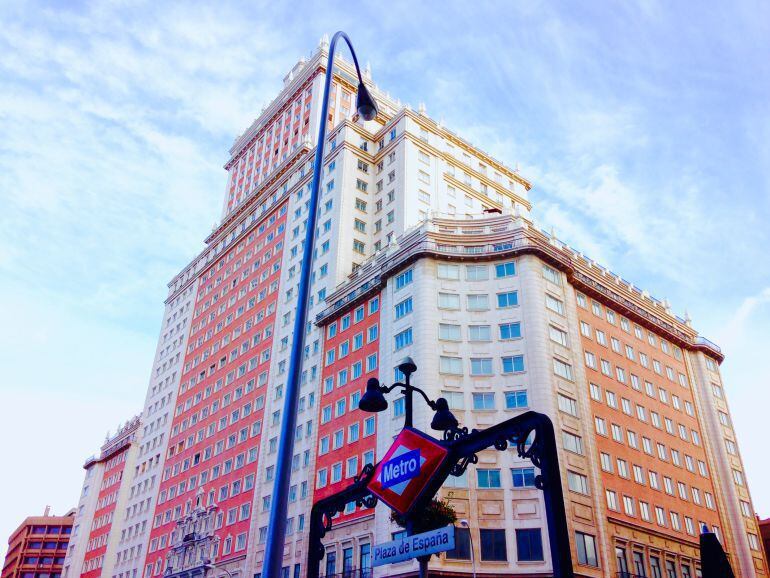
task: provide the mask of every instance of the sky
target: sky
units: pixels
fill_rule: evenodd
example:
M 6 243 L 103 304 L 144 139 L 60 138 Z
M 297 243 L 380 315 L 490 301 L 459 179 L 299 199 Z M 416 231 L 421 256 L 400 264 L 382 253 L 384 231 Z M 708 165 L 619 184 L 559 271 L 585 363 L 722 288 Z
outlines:
M 770 348 L 770 165 L 770 8 L 766 2 L 565 1 L 445 2 L 200 2 L 0 2 L 0 285 L 0 447 L 5 463 L 0 481 L 0 541 L 28 515 L 41 513 L 47 504 L 58 514 L 77 504 L 83 473 L 82 464 L 121 423 L 141 411 L 160 326 L 167 282 L 198 253 L 221 212 L 228 147 L 278 93 L 284 76 L 299 58 L 311 54 L 322 35 L 345 29 L 379 86 L 414 107 L 424 102 L 429 115 L 529 178 L 536 223 L 661 300 L 667 298 L 678 315 L 688 312 L 700 333 L 719 344 L 727 356 L 722 371 L 755 506 L 761 517 L 770 517 L 770 465 L 766 447 L 770 378 L 760 363 Z

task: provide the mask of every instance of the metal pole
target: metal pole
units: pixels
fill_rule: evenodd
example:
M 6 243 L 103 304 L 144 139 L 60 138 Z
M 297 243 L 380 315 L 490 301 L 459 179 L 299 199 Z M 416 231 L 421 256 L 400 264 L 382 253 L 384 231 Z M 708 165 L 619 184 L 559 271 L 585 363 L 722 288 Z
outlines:
M 412 390 L 410 386 L 410 379 L 411 373 L 407 373 L 405 376 L 405 382 L 406 386 L 403 391 L 405 395 L 405 421 L 404 423 L 405 427 L 413 427 L 413 394 Z
M 313 246 L 317 219 L 320 184 L 322 177 L 330 87 L 332 78 L 335 47 L 338 39 L 343 37 L 351 51 L 359 80 L 363 83 L 357 59 L 349 38 L 343 31 L 337 31 L 330 42 L 316 149 L 303 252 L 299 279 L 298 296 L 290 360 L 283 408 L 270 515 L 267 540 L 263 563 L 263 578 L 280 578 L 284 550 L 289 491 L 294 444 L 294 434 L 297 418 L 297 411 L 310 289 L 310 282 L 313 263 Z

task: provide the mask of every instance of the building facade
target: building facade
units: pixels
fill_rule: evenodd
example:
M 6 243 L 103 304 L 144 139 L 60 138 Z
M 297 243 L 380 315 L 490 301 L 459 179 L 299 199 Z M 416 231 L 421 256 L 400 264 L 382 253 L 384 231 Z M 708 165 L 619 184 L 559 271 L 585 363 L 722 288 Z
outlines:
M 8 549 L 2 569 L 2 578 L 61 578 L 65 558 L 68 548 L 74 520 L 74 510 L 62 516 L 51 515 L 48 507 L 43 516 L 27 517 L 8 539 Z
M 134 476 L 138 447 L 137 435 L 141 427 L 141 416 L 136 416 L 117 429 L 116 433 L 106 439 L 98 455 L 90 458 L 84 463 L 85 475 L 63 571 L 63 578 L 111 576 L 116 563 L 121 539 L 127 530 L 124 508 L 130 492 L 130 479 Z
M 205 241 L 205 248 L 170 282 L 165 315 L 137 441 L 138 450 L 121 516 L 125 520 L 110 573 L 113 578 L 259 577 L 263 561 L 306 218 L 318 122 L 329 123 L 311 282 L 310 322 L 306 332 L 283 566 L 284 576 L 305 576 L 307 518 L 313 501 L 337 491 L 385 452 L 403 422 L 403 400 L 393 398 L 388 412 L 373 416 L 356 409 L 368 378 L 375 376 L 388 385 L 399 378 L 396 366 L 408 354 L 418 363 L 415 381 L 434 398 L 444 396 L 464 426 L 482 428 L 528 409 L 547 413 L 557 426 L 573 553 L 580 575 L 697 576 L 697 525 L 715 526 L 740 576 L 766 576 L 767 568 L 753 540 L 758 533 L 729 416 L 718 368 L 723 354 L 659 302 L 533 226 L 528 180 L 435 121 L 389 97 L 366 77 L 380 110 L 377 119 L 363 122 L 355 113 L 356 71 L 344 59 L 336 62 L 328 118 L 319 118 L 328 46 L 324 40 L 315 53 L 289 71 L 279 95 L 232 146 L 221 220 Z M 442 492 L 470 527 L 458 529 L 458 549 L 431 562 L 446 575 L 472 575 L 471 548 L 480 575 L 549 575 L 550 565 L 542 498 L 534 486 L 535 468 L 511 452 L 485 451 L 463 477 L 449 480 Z M 372 510 L 350 505 L 334 520 L 321 573 L 330 576 L 406 575 L 417 571 L 414 563 L 371 570 L 371 547 L 399 533 L 382 505 Z M 431 416 L 417 400 L 415 424 L 427 429 Z

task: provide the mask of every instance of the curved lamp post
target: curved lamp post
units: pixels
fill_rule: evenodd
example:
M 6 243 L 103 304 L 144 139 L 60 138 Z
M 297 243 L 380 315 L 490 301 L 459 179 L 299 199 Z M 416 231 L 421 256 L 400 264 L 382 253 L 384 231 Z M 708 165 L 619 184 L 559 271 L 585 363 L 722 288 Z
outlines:
M 348 36 L 342 31 L 338 31 L 330 41 L 316 150 L 301 268 L 299 278 L 298 297 L 287 383 L 283 408 L 274 482 L 267 540 L 263 563 L 263 578 L 280 578 L 283 559 L 288 498 L 294 443 L 294 434 L 302 365 L 302 355 L 306 333 L 309 288 L 313 261 L 313 245 L 317 219 L 319 190 L 322 175 L 330 88 L 333 72 L 335 48 L 340 37 L 346 42 L 352 55 L 359 82 L 356 101 L 357 112 L 366 120 L 373 120 L 377 114 L 376 103 L 364 84 L 355 52 Z
M 405 375 L 405 383 L 397 382 L 390 386 L 381 385 L 376 378 L 370 378 L 367 383 L 366 391 L 359 402 L 359 409 L 372 413 L 377 413 L 386 410 L 389 404 L 383 395 L 399 387 L 405 398 L 405 427 L 413 427 L 413 403 L 412 394 L 415 392 L 420 394 L 432 410 L 436 412 L 431 423 L 431 428 L 440 431 L 450 430 L 458 426 L 458 421 L 449 409 L 447 399 L 439 398 L 434 401 L 430 400 L 423 390 L 410 384 L 411 374 L 415 372 L 417 368 L 412 359 L 408 357 L 397 367 Z

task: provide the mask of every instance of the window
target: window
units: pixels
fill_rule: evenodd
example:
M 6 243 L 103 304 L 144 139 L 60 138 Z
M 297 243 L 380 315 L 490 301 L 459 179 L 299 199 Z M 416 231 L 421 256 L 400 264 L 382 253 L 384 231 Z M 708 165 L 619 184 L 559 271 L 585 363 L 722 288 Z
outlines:
M 573 416 L 578 416 L 577 405 L 576 400 L 568 397 L 558 393 L 558 405 L 560 410 Z
M 489 298 L 487 294 L 468 294 L 467 297 L 467 310 L 472 311 L 484 311 L 489 309 Z
M 480 529 L 481 555 L 481 559 L 485 561 L 507 561 L 506 537 L 504 529 Z
M 492 358 L 471 358 L 471 376 L 485 376 L 493 374 L 492 363 Z
M 492 489 L 501 488 L 501 484 L 500 469 L 477 469 L 477 480 L 478 488 L 483 489 Z
M 598 561 L 596 548 L 595 537 L 591 535 L 580 532 L 575 532 L 578 559 L 578 563 L 594 567 L 598 567 Z
M 401 349 L 413 343 L 413 337 L 412 328 L 410 327 L 398 333 L 394 337 L 394 345 L 396 350 Z
M 403 272 L 396 276 L 395 281 L 395 287 L 397 291 L 408 285 L 412 283 L 413 279 L 413 269 L 410 269 Z
M 465 406 L 464 401 L 464 396 L 463 392 L 457 391 L 442 391 L 440 396 L 447 400 L 450 409 L 464 409 Z
M 502 358 L 502 370 L 504 374 L 511 373 L 523 372 L 525 369 L 523 355 L 516 355 L 514 356 L 507 356 Z
M 557 299 L 549 294 L 546 294 L 546 300 L 545 298 L 546 307 L 550 310 L 561 315 L 565 314 L 564 313 L 564 307 L 563 302 Z
M 438 307 L 445 309 L 460 309 L 460 297 L 458 294 L 444 293 L 439 293 L 438 298 Z
M 405 397 L 400 397 L 395 399 L 393 403 L 393 417 L 402 417 L 405 413 Z
M 485 265 L 466 265 L 466 280 L 471 281 L 481 281 L 489 279 L 488 267 Z
M 469 341 L 491 341 L 491 325 L 469 325 Z
M 535 487 L 535 472 L 533 467 L 525 467 L 523 468 L 511 468 L 513 488 L 526 488 Z
M 466 560 L 470 560 L 471 554 L 470 528 L 457 527 L 455 530 L 455 549 L 446 552 L 446 559 Z
M 570 381 L 573 380 L 572 367 L 568 364 L 558 359 L 554 358 L 553 363 L 554 373 L 559 376 Z
M 526 389 L 521 391 L 505 392 L 506 409 L 517 409 L 524 408 L 528 407 L 528 398 Z
M 551 340 L 560 345 L 567 347 L 567 333 L 564 331 L 552 325 L 549 325 L 549 335 Z
M 567 474 L 568 481 L 568 485 L 569 489 L 575 492 L 587 495 L 589 494 L 588 487 L 588 478 L 584 475 L 574 472 L 568 470 Z
M 437 277 L 440 279 L 459 280 L 460 276 L 460 272 L 459 265 L 451 264 L 439 263 L 437 267 Z
M 564 449 L 571 452 L 578 454 L 583 454 L 583 448 L 582 439 L 580 437 L 565 431 L 562 432 L 563 443 Z
M 460 325 L 447 324 L 441 323 L 443 324 L 439 324 L 439 339 L 443 340 L 454 341 L 461 341 L 461 329 Z
M 533 529 L 516 529 L 517 555 L 517 560 L 522 561 L 543 561 L 543 556 L 542 537 L 540 527 Z
M 440 372 L 447 374 L 462 375 L 462 359 L 458 357 L 454 357 L 440 356 Z
M 561 284 L 560 283 L 560 277 L 558 272 L 554 269 L 546 265 L 543 265 L 543 277 L 547 280 L 557 285 Z
M 499 324 L 500 340 L 506 340 L 517 339 L 521 337 L 521 326 L 519 322 L 515 322 L 511 323 Z
M 473 410 L 495 410 L 494 396 L 495 396 L 494 392 L 487 392 L 479 393 L 475 392 L 472 394 L 473 404 Z
M 513 307 L 518 305 L 518 291 L 510 291 L 512 292 L 497 293 L 497 304 L 498 308 L 506 308 Z
M 504 263 L 495 265 L 495 277 L 499 279 L 499 278 L 503 278 L 513 276 L 516 274 L 515 267 L 515 262 L 508 262 Z

